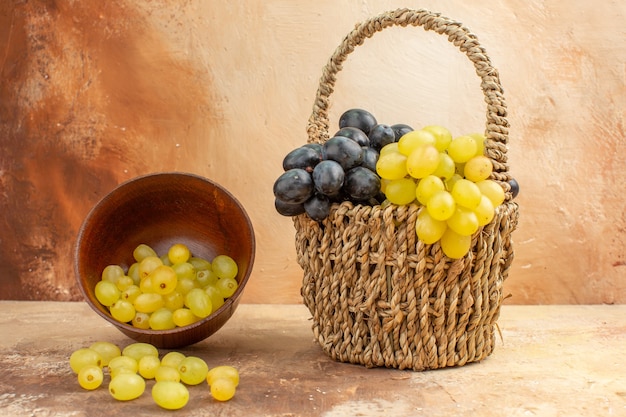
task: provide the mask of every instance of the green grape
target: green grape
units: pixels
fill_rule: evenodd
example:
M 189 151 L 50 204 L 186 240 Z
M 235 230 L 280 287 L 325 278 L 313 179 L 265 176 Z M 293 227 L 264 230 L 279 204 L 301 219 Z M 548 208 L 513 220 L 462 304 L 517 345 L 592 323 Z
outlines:
M 212 311 L 212 306 L 211 301 L 209 297 L 204 290 L 198 288 L 194 288 L 185 295 L 185 306 L 189 308 L 194 315 L 200 318 L 204 318 L 210 315 Z
M 198 288 L 198 284 L 195 279 L 187 278 L 180 278 L 179 280 L 178 278 L 178 283 L 176 288 L 175 291 L 179 292 L 184 295 L 185 295 L 190 291 L 195 288 Z
M 477 146 L 476 141 L 470 135 L 465 135 L 454 138 L 450 143 L 448 147 L 447 151 L 451 158 L 457 163 L 464 163 L 476 155 L 477 150 Z
M 221 294 L 225 298 L 229 298 L 234 294 L 238 287 L 238 282 L 233 278 L 220 278 L 216 285 L 216 287 Z
M 451 178 L 445 181 L 446 189 L 448 190 L 452 190 L 456 182 L 460 179 L 462 179 L 462 176 L 456 173 L 451 177 Z
M 125 273 L 122 267 L 118 265 L 107 265 L 103 270 L 101 277 L 102 281 L 109 281 L 115 284 L 119 278 L 125 275 Z
M 434 175 L 429 176 L 425 177 L 419 181 L 415 190 L 415 196 L 422 205 L 426 205 L 428 201 L 436 191 L 444 191 L 445 187 L 443 181 L 438 177 Z
M 156 371 L 154 380 L 157 382 L 168 381 L 173 381 L 178 382 L 181 380 L 180 373 L 177 368 L 171 366 L 161 365 Z
M 196 281 L 199 287 L 203 288 L 208 285 L 212 285 L 216 284 L 219 278 L 212 270 L 199 270 L 196 274 Z
M 441 247 L 445 255 L 453 259 L 457 259 L 462 257 L 468 253 L 470 249 L 471 245 L 471 236 L 466 236 L 460 235 L 452 230 L 453 229 L 448 228 L 441 237 L 440 242 Z
M 432 133 L 435 138 L 434 144 L 439 152 L 444 152 L 448 147 L 452 139 L 452 135 L 449 130 L 444 127 L 436 125 L 430 125 L 421 129 Z
M 148 256 L 140 261 L 138 269 L 139 274 L 141 281 L 152 272 L 156 267 L 163 265 L 162 261 L 159 257 L 153 256 Z
M 236 392 L 236 386 L 231 379 L 225 378 L 214 379 L 210 387 L 211 394 L 215 400 L 220 401 L 227 401 L 233 398 Z
M 115 284 L 109 281 L 99 281 L 95 287 L 95 295 L 98 301 L 103 305 L 109 307 L 119 299 L 121 293 Z
M 125 289 L 121 294 L 119 298 L 128 301 L 132 303 L 141 292 L 140 288 L 136 285 L 132 285 Z
M 149 274 L 148 278 L 151 278 L 152 282 L 152 288 L 154 292 L 158 294 L 165 295 L 170 293 L 175 290 L 178 283 L 178 279 L 175 270 L 171 267 L 166 265 L 162 265 L 157 267 Z
M 160 256 L 159 257 L 164 265 L 171 266 L 173 265 L 169 258 L 167 253 Z
M 137 328 L 142 329 L 149 329 L 149 314 L 141 312 L 137 312 L 135 316 L 132 321 L 132 325 Z
M 122 369 L 126 369 L 132 373 L 136 373 L 138 370 L 138 361 L 134 358 L 129 356 L 121 355 L 110 360 L 108 366 L 109 372 L 112 376 Z
M 171 351 L 167 353 L 161 358 L 161 366 L 168 366 L 177 369 L 180 362 L 186 357 L 183 353 L 175 351 Z
M 146 382 L 140 375 L 132 373 L 122 373 L 112 378 L 109 384 L 109 392 L 116 400 L 123 401 L 133 400 L 141 396 L 145 390 Z
M 124 291 L 129 287 L 135 284 L 132 278 L 128 276 L 124 275 L 124 276 L 119 277 L 116 283 L 116 285 L 120 291 Z
M 157 253 L 149 246 L 145 244 L 140 244 L 134 249 L 133 253 L 133 257 L 137 262 L 141 262 L 144 258 L 149 257 L 157 257 Z
M 122 299 L 118 299 L 110 308 L 110 312 L 113 318 L 120 322 L 125 323 L 131 322 L 135 316 L 136 312 L 135 308 L 132 302 Z
M 454 213 L 456 206 L 454 199 L 451 194 L 447 191 L 437 191 L 431 196 L 426 205 L 428 212 L 433 219 L 441 221 L 445 221 Z
M 148 274 L 148 276 L 142 278 L 139 287 L 141 292 L 146 293 L 154 293 L 153 280 L 152 276 Z
M 215 380 L 224 378 L 232 381 L 235 386 L 238 386 L 240 378 L 239 373 L 237 369 L 231 366 L 225 365 L 221 365 L 212 368 L 209 370 L 206 378 L 209 385 L 211 385 Z
M 187 356 L 178 364 L 178 371 L 180 374 L 180 378 L 182 382 L 188 385 L 197 385 L 205 381 L 208 371 L 208 366 L 204 360 L 195 356 Z
M 186 262 L 175 264 L 172 267 L 178 279 L 186 278 L 190 279 L 194 279 L 196 275 L 196 269 L 192 263 Z
M 156 404 L 165 409 L 170 410 L 177 410 L 183 408 L 188 403 L 189 397 L 189 392 L 186 386 L 179 382 L 171 381 L 161 381 L 154 384 L 151 391 L 152 397 Z
M 158 349 L 153 345 L 143 342 L 135 342 L 126 346 L 122 351 L 122 355 L 125 356 L 130 357 L 138 361 L 145 356 L 154 356 L 158 357 L 159 355 Z
M 384 155 L 391 152 L 398 153 L 399 153 L 398 143 L 397 142 L 393 142 L 384 146 L 381 149 L 379 153 L 379 158 Z
M 199 318 L 192 313 L 188 308 L 183 307 L 175 310 L 172 314 L 172 319 L 175 325 L 179 327 L 183 327 L 195 323 Z
M 129 268 L 127 275 L 131 277 L 133 279 L 134 285 L 139 286 L 141 279 L 140 281 L 139 270 L 139 263 L 137 262 L 133 262 Z
M 473 210 L 477 218 L 479 226 L 483 226 L 491 222 L 495 214 L 495 210 L 493 205 L 490 199 L 484 195 L 481 195 L 481 201 L 479 205 Z
M 189 263 L 197 270 L 195 271 L 206 270 L 211 270 L 212 267 L 210 262 L 207 260 L 203 258 L 199 257 L 193 257 L 193 256 L 189 259 L 188 263 Z
M 482 194 L 478 186 L 474 183 L 466 179 L 459 179 L 454 185 L 451 191 L 451 194 L 455 201 L 457 206 L 461 206 L 465 207 L 469 209 L 474 209 L 480 203 L 480 199 Z
M 438 241 L 446 230 L 447 228 L 447 222 L 436 220 L 431 217 L 427 210 L 421 210 L 417 217 L 416 226 L 416 233 L 419 240 L 426 244 L 432 244 Z
M 495 208 L 504 202 L 505 197 L 504 190 L 498 183 L 492 180 L 484 180 L 476 183 L 482 194 L 489 198 Z
M 174 264 L 184 263 L 188 261 L 191 256 L 190 250 L 186 245 L 181 243 L 178 243 L 171 246 L 168 251 L 168 257 L 170 261 Z
M 453 230 L 460 235 L 467 236 L 471 236 L 477 231 L 479 227 L 478 220 L 475 213 L 469 209 L 457 205 L 456 209 L 453 215 L 446 221 L 449 228 Z
M 434 145 L 424 145 L 413 150 L 407 159 L 407 170 L 410 176 L 414 178 L 420 179 L 432 174 L 437 168 L 439 164 L 439 153 Z
M 155 293 L 142 293 L 137 296 L 133 303 L 134 307 L 138 312 L 147 313 L 151 313 L 164 306 L 163 296 L 159 294 Z
M 87 390 L 93 390 L 97 388 L 102 384 L 104 376 L 102 369 L 98 366 L 94 365 L 90 365 L 82 368 L 79 372 L 77 378 L 80 386 Z
M 391 180 L 404 178 L 408 173 L 406 165 L 407 158 L 405 155 L 395 152 L 389 152 L 381 156 L 380 155 L 376 165 L 376 172 L 381 178 Z
M 88 348 L 97 352 L 101 355 L 102 361 L 101 366 L 108 366 L 110 360 L 116 357 L 121 356 L 121 352 L 120 348 L 116 345 L 110 342 L 103 341 L 99 341 L 92 343 Z
M 217 288 L 215 284 L 211 284 L 202 288 L 209 296 L 211 300 L 212 306 L 214 311 L 218 309 L 223 305 L 225 301 L 221 291 Z
M 98 351 L 88 348 L 81 348 L 76 350 L 70 355 L 69 362 L 70 367 L 75 374 L 78 374 L 81 369 L 86 366 L 94 366 L 103 367 L 103 359 L 101 355 Z
M 167 330 L 172 329 L 176 327 L 172 317 L 172 311 L 164 307 L 163 307 L 151 313 L 149 321 L 150 328 L 154 330 Z
M 236 278 L 238 271 L 238 266 L 236 262 L 230 256 L 226 255 L 217 255 L 212 261 L 212 269 L 219 278 Z
M 477 147 L 476 155 L 484 155 L 485 143 L 486 138 L 483 134 L 479 133 L 472 133 L 468 135 L 470 136 L 475 140 Z
M 170 311 L 174 311 L 184 306 L 184 297 L 181 293 L 177 291 L 172 292 L 163 296 L 164 302 L 164 307 L 170 310 Z
M 426 130 L 417 130 L 411 131 L 402 136 L 398 141 L 398 151 L 402 154 L 408 157 L 418 148 L 424 145 L 430 145 L 434 147 L 436 139 L 434 134 Z
M 161 362 L 158 356 L 146 355 L 141 358 L 138 363 L 138 370 L 139 374 L 145 379 L 154 379 L 157 370 L 160 366 Z
M 439 153 L 439 163 L 436 170 L 431 174 L 444 180 L 449 180 L 455 173 L 456 166 L 454 162 L 450 156 L 446 153 Z
M 385 197 L 392 203 L 398 205 L 405 205 L 409 204 L 415 200 L 416 189 L 416 185 L 414 180 L 410 178 L 400 178 L 402 179 L 391 180 L 387 185 L 385 189 Z
M 493 170 L 493 165 L 490 159 L 485 156 L 480 155 L 472 157 L 464 166 L 464 174 L 465 178 L 473 182 L 477 182 L 479 181 L 488 179 L 491 174 Z

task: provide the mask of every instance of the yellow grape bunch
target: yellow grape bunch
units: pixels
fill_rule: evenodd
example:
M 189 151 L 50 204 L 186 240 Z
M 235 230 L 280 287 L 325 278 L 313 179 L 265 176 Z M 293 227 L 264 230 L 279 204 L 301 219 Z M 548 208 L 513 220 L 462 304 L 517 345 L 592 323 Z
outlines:
M 490 159 L 484 155 L 485 136 L 477 133 L 453 137 L 450 131 L 442 126 L 431 125 L 405 133 L 398 141 L 385 145 L 381 150 L 376 166 L 377 173 L 381 178 L 381 190 L 389 203 L 400 205 L 415 203 L 421 206 L 415 226 L 418 239 L 428 245 L 439 241 L 444 254 L 452 259 L 460 258 L 469 252 L 471 244 L 471 236 L 483 226 L 491 222 L 495 213 L 495 208 L 502 204 L 505 198 L 504 189 L 496 182 L 489 179 L 494 167 Z

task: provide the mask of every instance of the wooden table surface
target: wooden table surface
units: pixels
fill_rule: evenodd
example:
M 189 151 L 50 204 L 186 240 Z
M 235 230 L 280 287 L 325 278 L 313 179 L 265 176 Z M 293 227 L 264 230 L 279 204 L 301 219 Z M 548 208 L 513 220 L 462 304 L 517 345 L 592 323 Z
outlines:
M 502 335 L 493 354 L 483 361 L 462 367 L 420 372 L 365 368 L 361 366 L 334 362 L 324 354 L 314 341 L 306 308 L 301 305 L 241 305 L 229 322 L 209 339 L 178 351 L 202 357 L 211 366 L 226 364 L 239 368 L 241 380 L 236 396 L 230 402 L 218 403 L 213 400 L 206 384 L 190 387 L 190 402 L 181 410 L 169 412 L 155 405 L 148 392 L 152 382 L 148 381 L 147 390 L 138 400 L 119 403 L 109 395 L 105 384 L 91 393 L 80 388 L 68 364 L 71 352 L 101 339 L 122 346 L 134 342 L 98 316 L 85 303 L 0 301 L 0 415 L 13 416 L 175 416 L 462 416 L 626 416 L 626 305 L 570 306 L 503 306 L 499 323 Z

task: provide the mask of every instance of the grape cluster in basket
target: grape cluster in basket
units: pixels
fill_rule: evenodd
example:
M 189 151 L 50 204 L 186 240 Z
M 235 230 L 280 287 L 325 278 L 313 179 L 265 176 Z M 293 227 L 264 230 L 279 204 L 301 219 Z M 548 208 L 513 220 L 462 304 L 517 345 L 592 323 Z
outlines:
M 440 243 L 445 254 L 452 258 L 460 258 L 469 251 L 472 235 L 493 219 L 496 207 L 503 203 L 505 196 L 503 186 L 490 179 L 493 168 L 491 160 L 484 155 L 485 136 L 475 133 L 453 137 L 450 131 L 441 126 L 431 125 L 416 130 L 405 124 L 387 125 L 378 123 L 373 114 L 361 109 L 350 109 L 340 116 L 338 132 L 323 144 L 308 144 L 291 151 L 283 160 L 284 173 L 274 182 L 275 208 L 281 215 L 293 216 L 305 213 L 314 220 L 321 221 L 328 217 L 332 203 L 348 200 L 356 204 L 386 205 L 391 204 L 400 205 L 417 204 L 421 207 L 415 227 L 418 238 L 426 244 Z M 511 186 L 513 197 L 517 195 L 520 186 L 512 179 Z

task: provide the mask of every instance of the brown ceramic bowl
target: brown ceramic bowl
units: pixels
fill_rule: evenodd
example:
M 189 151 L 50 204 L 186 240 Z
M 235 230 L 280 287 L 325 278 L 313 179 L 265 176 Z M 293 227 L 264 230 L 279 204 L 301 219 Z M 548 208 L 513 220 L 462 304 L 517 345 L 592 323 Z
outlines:
M 141 342 L 150 343 L 160 348 L 176 348 L 190 345 L 205 339 L 222 327 L 235 311 L 252 269 L 255 253 L 255 239 L 252 224 L 242 205 L 224 188 L 207 179 L 195 175 L 182 173 L 157 173 L 132 179 L 118 186 L 93 207 L 85 219 L 79 231 L 75 252 L 75 272 L 79 286 L 88 304 L 101 316 L 131 338 Z M 220 308 L 207 317 L 191 325 L 168 330 L 143 330 L 115 320 L 104 306 L 99 303 L 94 294 L 95 285 L 101 278 L 102 271 L 108 264 L 117 264 L 127 269 L 134 261 L 132 255 L 134 248 L 142 242 L 151 246 L 160 256 L 174 243 L 185 243 L 194 255 L 210 260 L 221 253 L 231 256 L 238 264 L 238 289 Z

